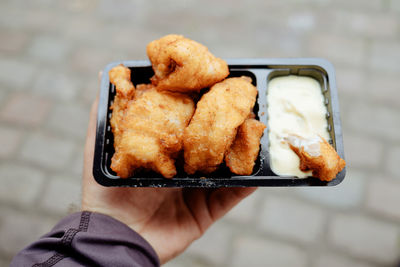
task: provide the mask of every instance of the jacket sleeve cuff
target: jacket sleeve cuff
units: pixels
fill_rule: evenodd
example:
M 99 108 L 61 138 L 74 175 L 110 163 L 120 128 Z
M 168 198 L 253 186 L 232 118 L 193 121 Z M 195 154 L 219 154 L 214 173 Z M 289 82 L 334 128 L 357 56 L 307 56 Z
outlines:
M 58 263 L 62 266 L 87 265 L 91 266 L 95 265 L 100 266 L 131 266 L 136 264 L 140 266 L 160 266 L 157 254 L 148 242 L 137 233 L 121 222 L 109 216 L 97 213 L 84 211 L 72 214 L 63 219 L 47 234 L 18 253 L 12 261 L 11 266 L 54 266 Z

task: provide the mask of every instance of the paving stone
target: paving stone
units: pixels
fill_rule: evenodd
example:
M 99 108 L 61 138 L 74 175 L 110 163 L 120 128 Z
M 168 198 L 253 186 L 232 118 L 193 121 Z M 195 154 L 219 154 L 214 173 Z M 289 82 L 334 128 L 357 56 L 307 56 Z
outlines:
M 178 260 L 173 259 L 172 260 L 162 265 L 164 267 L 183 267 L 188 266 L 185 263 L 177 261 Z
M 29 2 L 26 2 L 22 0 L 15 0 L 11 1 L 7 1 L 14 6 L 19 8 L 24 7 L 36 8 L 39 7 L 51 7 L 53 8 L 57 6 L 58 2 L 53 1 L 49 0 L 37 0 L 33 3 Z
M 367 199 L 367 207 L 372 210 L 378 214 L 394 218 L 400 222 L 400 211 L 398 203 L 400 203 L 400 182 L 387 179 L 374 179 L 369 183 L 369 187 Z
M 94 76 L 93 78 L 86 82 L 84 87 L 83 88 L 83 92 L 81 96 L 82 99 L 84 103 L 90 107 L 96 98 L 100 91 L 100 83 L 98 79 L 94 79 L 96 78 Z
M 98 12 L 103 16 L 114 19 L 128 19 L 128 20 L 133 16 L 132 11 L 135 14 L 140 13 L 137 11 L 138 7 L 138 3 L 140 2 L 134 2 L 126 0 L 118 1 L 118 3 L 113 3 L 109 1 L 104 0 L 100 0 L 98 7 Z
M 39 170 L 19 164 L 12 164 L 2 163 L 0 166 L 0 181 L 1 185 L 0 190 L 0 201 L 5 202 L 17 203 L 17 204 L 29 206 L 35 199 L 40 191 L 44 181 L 45 177 L 43 173 Z
M 47 4 L 47 8 L 38 8 L 35 4 L 35 8 L 29 9 L 32 12 L 26 12 L 24 22 L 27 25 L 23 28 L 26 28 L 33 32 L 37 33 L 37 32 L 45 34 L 47 37 L 47 34 L 58 34 L 62 31 L 64 31 L 65 20 L 71 19 L 70 15 L 65 16 L 65 15 L 48 8 L 49 7 Z M 54 46 L 44 42 L 44 45 L 52 49 Z M 26 10 L 26 5 L 22 7 Z M 58 49 L 54 51 L 59 51 Z
M 49 169 L 58 169 L 64 167 L 69 160 L 72 156 L 74 149 L 74 143 L 70 140 L 63 138 L 57 137 L 53 135 L 46 133 L 34 133 L 29 135 L 22 149 L 20 156 L 22 159 L 27 160 Z
M 399 178 L 400 180 L 400 170 L 399 166 L 400 158 L 400 146 L 392 146 L 389 151 L 387 158 L 386 164 L 386 168 L 389 172 L 391 174 L 395 177 Z
M 232 58 L 239 57 L 237 58 L 256 57 L 295 57 L 301 54 L 302 48 L 304 42 L 299 35 L 287 33 L 288 32 L 280 32 L 274 31 L 273 36 L 267 37 L 260 37 L 264 32 L 263 28 L 259 27 L 258 32 L 255 32 L 250 36 L 246 38 L 251 39 L 255 39 L 255 43 L 251 49 L 247 50 L 242 48 L 248 46 L 243 40 L 241 46 L 237 46 L 220 47 L 219 49 L 215 49 L 215 53 L 225 58 Z M 238 42 L 238 36 L 234 36 L 236 37 L 228 38 L 228 43 L 234 43 Z
M 2 53 L 9 54 L 7 53 L 15 54 L 21 52 L 22 50 L 26 45 L 28 41 L 28 36 L 25 32 L 0 30 L 0 37 L 2 41 L 0 43 L 0 53 Z
M 44 32 L 53 31 L 61 26 L 60 22 L 64 16 L 58 12 L 58 15 L 53 8 L 49 10 L 50 4 L 41 4 L 38 2 L 44 2 L 43 0 L 37 1 L 33 4 L 28 2 L 23 3 L 23 1 L 16 0 L 14 1 L 9 1 L 8 5 L 2 8 L 5 11 L 2 15 L 3 18 L 0 20 L 0 24 L 7 28 L 20 31 L 29 31 L 34 34 L 37 34 L 37 32 Z
M 263 230 L 270 232 L 274 234 L 304 242 L 316 242 L 321 235 L 324 221 L 324 214 L 319 209 L 295 200 L 275 197 L 268 196 L 264 203 L 264 206 L 261 212 L 261 216 L 260 225 Z
M 68 100 L 73 100 L 81 89 L 82 89 L 78 77 L 61 72 L 54 71 L 49 69 L 43 69 L 38 75 L 33 83 L 32 90 L 36 93 L 54 99 L 67 101 Z
M 1 91 L 0 89 L 0 104 L 3 105 L 8 97 L 9 91 L 3 87 Z
M 395 11 L 400 12 L 400 2 L 397 0 L 391 0 L 390 5 L 390 10 L 391 10 Z
M 367 90 L 367 95 L 375 102 L 385 104 L 392 104 L 394 107 L 399 106 L 400 93 L 399 86 L 399 80 L 398 75 L 394 74 L 391 75 L 386 73 L 380 73 L 374 72 L 366 78 L 366 82 L 365 82 Z
M 162 265 L 164 267 L 185 267 L 189 266 L 198 267 L 202 267 L 217 266 L 219 265 L 214 265 L 206 261 L 206 259 L 199 258 L 193 257 L 186 253 L 184 253 Z
M 366 76 L 364 72 L 360 68 L 338 67 L 336 70 L 336 74 L 337 88 L 340 94 L 345 93 L 345 94 L 358 95 L 366 93 L 365 82 Z
M 243 266 L 250 266 L 254 267 L 260 266 L 288 267 L 286 266 L 297 267 L 306 266 L 306 254 L 301 250 L 291 245 L 283 243 L 268 240 L 264 240 L 258 237 L 242 236 L 233 241 L 234 251 L 231 262 L 228 266 L 242 267 Z
M 91 77 L 96 78 L 99 71 L 100 71 L 109 63 L 113 60 L 123 59 L 121 58 L 111 56 L 107 50 L 90 46 L 85 45 L 77 49 L 73 54 L 71 58 L 71 64 L 74 69 L 85 73 Z
M 128 48 L 122 48 L 117 45 L 113 46 L 110 44 L 113 43 L 113 32 L 110 32 L 110 29 L 114 30 L 113 24 L 106 23 L 96 20 L 89 16 L 76 16 L 74 20 L 69 20 L 65 21 L 67 27 L 65 27 L 65 32 L 63 33 L 63 37 L 80 46 L 86 46 L 88 47 L 93 46 L 97 47 L 101 43 L 101 48 L 116 48 L 124 50 Z M 132 43 L 132 38 L 131 40 L 127 43 Z M 129 27 L 132 29 L 137 27 Z M 90 35 L 86 34 L 90 31 Z M 107 38 L 103 38 L 106 34 Z
M 318 257 L 314 266 L 315 267 L 367 267 L 371 267 L 373 266 L 367 263 L 353 260 L 348 258 L 341 255 L 330 253 L 325 253 L 325 254 L 318 256 Z
M 342 250 L 359 257 L 374 261 L 380 262 L 384 264 L 394 264 L 397 259 L 399 248 L 398 240 L 399 240 L 399 229 L 393 225 L 361 216 L 349 214 L 344 214 L 342 215 L 337 215 L 331 222 L 328 234 L 330 242 Z
M 129 53 L 127 58 L 134 59 L 147 59 L 146 47 L 147 43 L 151 41 L 153 36 L 148 36 L 152 34 L 148 32 L 146 33 L 144 28 L 140 28 L 132 29 L 132 27 L 122 27 L 117 31 L 111 31 L 112 33 L 111 46 L 117 47 L 124 50 Z M 137 42 L 131 42 L 131 36 L 141 36 L 141 40 Z M 158 36 L 154 38 L 159 38 Z
M 53 226 L 54 226 L 55 222 L 46 218 L 38 216 L 32 216 L 31 214 L 13 211 L 11 210 L 1 210 L 2 214 L 0 232 L 1 239 L 0 240 L 0 250 L 8 254 L 16 255 L 14 254 L 19 251 L 31 243 L 36 240 L 42 235 L 50 231 Z
M 29 54 L 36 59 L 43 60 L 43 61 L 57 63 L 62 64 L 67 58 L 69 51 L 69 45 L 66 41 L 56 37 L 52 36 L 38 35 L 32 42 L 29 48 Z
M 16 8 L 9 5 L 5 5 L 2 1 L 2 7 L 0 10 L 0 26 L 1 24 L 3 28 L 10 30 L 22 30 L 26 25 L 24 16 L 26 15 L 26 11 L 20 8 Z
M 10 97 L 9 101 L 1 108 L 0 115 L 0 119 L 23 125 L 34 126 L 41 124 L 50 110 L 51 104 L 48 100 L 37 96 L 22 92 L 14 92 Z
M 389 72 L 393 74 L 398 74 L 400 71 L 400 64 L 397 63 L 400 62 L 400 45 L 398 41 L 391 41 L 393 42 L 385 41 L 377 41 L 373 42 L 371 50 L 371 56 L 369 62 L 369 67 L 373 70 L 384 72 Z
M 343 32 L 365 36 L 370 38 L 374 37 L 381 38 L 394 38 L 397 34 L 399 24 L 398 21 L 398 17 L 394 14 L 372 11 L 374 12 L 347 11 L 341 10 L 335 13 L 332 23 L 336 31 Z
M 366 137 L 362 134 L 353 134 L 347 133 L 344 137 L 344 144 L 346 155 L 346 159 L 348 166 L 364 167 L 373 168 L 379 168 L 381 164 L 383 155 L 383 146 L 382 142 L 373 138 Z
M 398 134 L 400 131 L 400 111 L 394 108 L 386 106 L 380 105 L 376 105 L 372 108 L 370 104 L 363 102 L 358 101 L 353 104 L 349 109 L 349 113 L 346 118 L 349 126 L 356 130 L 361 134 L 370 134 L 383 139 L 396 140 L 400 140 L 400 135 Z
M 345 178 L 342 183 L 336 186 L 330 187 L 306 187 L 296 188 L 295 191 L 301 196 L 315 203 L 341 209 L 349 209 L 360 206 L 362 202 L 365 189 L 367 175 L 363 172 L 357 171 L 352 168 L 348 168 Z
M 354 9 L 358 11 L 363 10 L 369 11 L 372 10 L 382 10 L 383 8 L 383 1 L 379 0 L 371 0 L 367 1 L 359 0 L 354 0 L 350 1 L 344 0 L 333 0 L 335 1 L 331 1 L 332 6 L 336 7 L 337 8 L 339 7 L 346 10 L 349 9 Z
M 4 158 L 12 156 L 16 151 L 20 143 L 21 143 L 22 133 L 16 129 L 4 126 L 0 126 L 0 158 Z
M 293 29 L 293 30 L 302 32 L 307 31 L 313 30 L 315 28 L 315 24 L 316 24 L 314 15 L 312 13 L 306 12 L 308 13 L 301 13 L 295 14 L 289 17 L 287 23 L 289 28 Z
M 51 113 L 46 125 L 49 128 L 57 131 L 62 132 L 68 135 L 79 138 L 82 140 L 86 137 L 87 126 L 89 121 L 89 112 L 90 107 L 83 107 L 82 105 L 74 104 L 60 104 L 54 108 L 54 109 Z
M 325 33 L 323 34 L 315 35 L 311 37 L 307 46 L 307 50 L 308 54 L 314 57 L 322 57 L 327 59 L 333 62 L 334 64 L 350 66 L 359 66 L 363 65 L 364 59 L 366 52 L 366 45 L 364 41 L 353 36 L 349 37 L 345 37 L 338 34 L 329 34 Z
M 0 266 L 9 266 L 11 262 L 12 258 L 11 256 L 9 257 L 1 258 L 0 261 Z
M 187 266 L 185 265 L 181 262 L 177 261 L 175 258 L 166 263 L 161 266 L 165 267 L 183 267 Z
M 225 217 L 233 221 L 245 224 L 251 223 L 252 222 L 254 218 L 254 214 L 256 213 L 256 204 L 258 200 L 266 192 L 260 188 L 243 200 L 229 212 Z
M 96 6 L 97 2 L 96 0 L 87 0 L 83 1 L 79 0 L 71 0 L 73 1 L 61 2 L 56 3 L 62 8 L 65 8 L 70 11 L 75 12 L 79 12 L 90 11 Z M 55 1 L 51 1 L 49 2 L 53 2 Z
M 76 181 L 75 179 L 68 179 L 68 177 L 51 177 L 48 183 L 46 192 L 40 203 L 41 208 L 47 211 L 57 214 L 67 215 L 70 209 L 74 207 L 80 207 L 81 197 L 81 186 L 80 181 Z
M 328 5 L 331 0 L 309 0 L 307 1 L 311 4 L 315 4 L 319 5 L 324 6 Z M 300 1 L 300 4 L 302 4 L 302 1 Z
M 221 220 L 209 228 L 203 236 L 199 239 L 192 243 L 186 252 L 192 255 L 206 259 L 206 261 L 216 265 L 221 265 L 225 260 L 227 256 L 227 248 L 229 247 L 231 240 L 232 230 L 225 224 Z
M 8 86 L 13 89 L 20 89 L 26 87 L 32 79 L 34 72 L 34 65 L 30 62 L 22 61 L 14 59 L 4 58 L 0 58 L 0 84 L 4 84 Z

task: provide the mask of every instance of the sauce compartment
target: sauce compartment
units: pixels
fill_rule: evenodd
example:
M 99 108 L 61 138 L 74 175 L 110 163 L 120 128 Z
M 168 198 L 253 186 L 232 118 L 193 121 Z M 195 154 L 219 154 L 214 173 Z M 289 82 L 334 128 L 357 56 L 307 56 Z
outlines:
M 289 170 L 290 166 L 294 166 L 289 163 L 285 166 L 280 166 L 280 170 L 276 169 L 273 171 L 273 164 L 271 157 L 272 149 L 270 145 L 272 124 L 269 124 L 270 114 L 269 103 L 269 90 L 272 85 L 271 81 L 278 78 L 283 78 L 287 77 L 290 84 L 288 88 L 293 88 L 293 82 L 289 79 L 297 79 L 303 77 L 313 79 L 311 80 L 294 80 L 300 83 L 311 83 L 306 85 L 311 90 L 306 92 L 312 92 L 313 89 L 310 86 L 318 85 L 321 95 L 315 95 L 314 103 L 311 104 L 319 106 L 313 106 L 312 111 L 306 107 L 301 105 L 293 108 L 299 108 L 295 113 L 304 111 L 299 115 L 285 115 L 287 119 L 292 119 L 299 116 L 302 123 L 297 124 L 298 120 L 294 121 L 292 125 L 297 129 L 292 133 L 300 133 L 303 129 L 308 132 L 310 128 L 308 123 L 304 126 L 304 120 L 308 117 L 302 117 L 307 115 L 309 115 L 308 119 L 316 119 L 315 123 L 326 123 L 326 128 L 317 128 L 320 135 L 325 137 L 328 142 L 336 149 L 335 136 L 332 115 L 332 107 L 330 99 L 330 92 L 325 73 L 315 68 L 298 68 L 297 66 L 294 68 L 271 70 L 267 77 L 267 88 L 266 92 L 267 104 L 267 117 L 268 129 L 266 134 L 267 138 L 266 142 L 269 149 L 268 156 L 266 159 L 266 168 L 268 167 L 272 173 L 279 176 L 279 172 L 284 169 L 288 172 L 298 172 L 293 169 Z M 295 158 L 287 153 L 291 150 L 275 143 L 275 152 L 284 153 L 290 163 L 289 157 L 295 160 Z M 296 100 L 289 97 L 287 101 L 291 103 Z M 318 109 L 323 112 L 318 115 L 315 113 Z M 301 94 L 296 96 L 301 99 L 302 95 Z M 304 175 L 300 171 L 297 175 Z M 287 177 L 292 177 L 289 175 L 281 175 Z M 275 104 L 274 109 L 279 108 Z M 274 163 L 282 162 L 282 159 Z M 277 92 L 277 88 L 275 88 L 275 95 Z M 320 101 L 322 95 L 322 106 Z M 282 83 L 282 79 L 278 82 Z M 275 140 L 275 142 L 279 142 L 279 140 Z M 301 86 L 297 89 L 300 90 Z M 325 108 L 326 110 L 320 110 Z
M 258 88 L 258 96 L 253 110 L 257 118 L 267 126 L 262 137 L 260 151 L 251 176 L 239 176 L 232 174 L 223 163 L 215 173 L 208 174 L 206 179 L 203 175 L 187 175 L 183 170 L 182 158 L 178 158 L 176 165 L 178 173 L 175 178 L 169 179 L 163 178 L 160 174 L 148 171 L 135 173 L 134 178 L 121 179 L 110 169 L 111 159 L 114 153 L 113 138 L 110 124 L 111 112 L 109 108 L 112 104 L 115 93 L 115 89 L 108 79 L 108 71 L 115 66 L 122 63 L 131 69 L 131 79 L 134 85 L 142 83 L 148 83 L 153 74 L 150 61 L 126 61 L 110 63 L 102 72 L 107 74 L 102 76 L 98 115 L 93 172 L 96 181 L 105 186 L 152 187 L 209 187 L 286 186 L 327 186 L 339 184 L 344 178 L 345 168 L 332 182 L 323 182 L 315 178 L 307 178 L 285 177 L 274 174 L 269 165 L 268 121 L 267 104 L 267 93 L 269 81 L 275 77 L 291 75 L 309 76 L 320 82 L 328 112 L 327 116 L 331 141 L 340 156 L 344 158 L 342 138 L 336 87 L 333 68 L 330 63 L 320 59 L 233 59 L 227 60 L 230 70 L 230 77 L 248 76 L 252 78 L 252 83 Z

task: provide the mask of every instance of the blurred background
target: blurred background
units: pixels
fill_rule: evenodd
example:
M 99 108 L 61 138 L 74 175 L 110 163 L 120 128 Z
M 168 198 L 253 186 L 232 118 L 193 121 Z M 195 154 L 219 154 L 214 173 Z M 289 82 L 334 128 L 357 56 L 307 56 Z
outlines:
M 7 266 L 16 252 L 46 232 L 61 218 L 70 212 L 79 210 L 82 155 L 89 110 L 98 90 L 97 74 L 108 63 L 115 60 L 133 60 L 146 59 L 146 44 L 169 33 L 179 33 L 204 44 L 217 56 L 225 58 L 238 57 L 322 57 L 331 61 L 336 68 L 346 155 L 348 165 L 346 179 L 339 186 L 328 188 L 261 188 L 211 228 L 182 255 L 165 265 L 169 267 L 188 266 L 310 266 L 314 267 L 353 266 L 396 266 L 400 256 L 400 47 L 400 0 L 357 0 L 213 1 L 175 0 L 169 1 L 43 0 L 37 1 L 1 0 L 0 8 L 0 266 Z

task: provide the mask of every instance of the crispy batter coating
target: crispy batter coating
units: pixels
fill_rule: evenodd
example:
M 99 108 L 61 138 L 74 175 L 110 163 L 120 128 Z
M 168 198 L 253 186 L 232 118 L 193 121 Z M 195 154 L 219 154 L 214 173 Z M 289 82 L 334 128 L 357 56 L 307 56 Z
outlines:
M 131 79 L 131 73 L 130 69 L 126 67 L 122 64 L 121 64 L 109 70 L 109 79 L 111 83 L 115 85 L 117 94 L 118 95 L 122 97 L 131 99 L 134 97 L 135 91 L 134 85 L 132 84 Z
M 128 102 L 133 99 L 135 94 L 135 90 L 134 86 L 131 81 L 131 73 L 130 69 L 121 64 L 109 70 L 109 79 L 111 83 L 115 85 L 116 93 L 111 109 L 113 110 L 112 116 L 110 122 L 114 135 L 114 144 L 118 146 L 120 134 L 121 130 L 120 129 L 121 122 L 125 114 L 125 112 Z
M 242 77 L 238 78 L 230 78 L 216 84 L 210 88 L 209 92 L 203 95 L 197 104 L 197 108 L 193 117 L 189 125 L 185 130 L 183 139 L 184 145 L 184 150 L 185 170 L 188 174 L 192 174 L 198 171 L 205 173 L 209 173 L 216 170 L 222 161 L 227 150 L 231 145 L 235 137 L 238 128 L 250 114 L 255 103 L 257 93 L 257 89 L 252 85 L 250 77 Z
M 247 118 L 244 122 L 239 128 L 236 136 L 231 146 L 228 150 L 225 156 L 225 160 L 226 164 L 233 173 L 240 175 L 251 175 L 253 170 L 254 165 L 258 155 L 260 146 L 260 140 L 266 127 L 263 123 L 257 120 L 252 118 Z
M 173 177 L 176 173 L 176 169 L 174 163 L 178 153 L 182 148 L 182 138 L 184 129 L 188 124 L 194 112 L 194 101 L 189 97 L 178 93 L 160 92 L 152 85 L 138 85 L 136 89 L 136 95 L 134 99 L 130 99 L 125 102 L 120 102 L 115 101 L 113 105 L 112 124 L 112 128 L 114 135 L 114 142 L 115 152 L 112 158 L 111 167 L 121 178 L 126 178 L 132 176 L 137 169 L 146 169 L 153 170 L 160 173 L 167 178 Z M 119 86 L 116 86 L 118 95 Z M 121 103 L 124 106 L 117 106 Z
M 306 145 L 301 145 L 305 143 L 303 142 L 289 141 L 289 145 L 292 150 L 299 156 L 300 160 L 300 170 L 305 171 L 311 170 L 314 177 L 318 178 L 323 181 L 329 181 L 333 180 L 340 171 L 345 167 L 346 163 L 337 153 L 333 147 L 322 137 L 318 136 L 317 142 L 313 142 L 312 140 L 305 140 Z M 316 155 L 312 155 L 315 153 L 315 145 L 317 145 L 317 151 Z
M 228 67 L 225 61 L 216 57 L 209 52 L 208 48 L 194 41 L 179 35 L 167 35 L 158 40 L 150 42 L 147 47 L 147 53 L 149 58 L 152 63 L 153 69 L 155 74 L 150 81 L 157 86 L 159 90 L 166 90 L 184 92 L 198 92 L 201 88 L 209 87 L 227 77 L 229 73 Z

